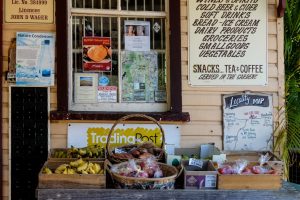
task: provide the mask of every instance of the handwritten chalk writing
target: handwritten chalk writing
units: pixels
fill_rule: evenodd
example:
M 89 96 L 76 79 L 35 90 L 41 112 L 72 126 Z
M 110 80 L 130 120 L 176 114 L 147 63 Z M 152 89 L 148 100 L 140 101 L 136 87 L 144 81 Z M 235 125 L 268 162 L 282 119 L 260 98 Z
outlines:
M 269 100 L 268 96 L 264 96 L 252 95 L 245 94 L 241 95 L 237 95 L 226 98 L 225 97 L 226 108 L 232 109 L 243 106 L 253 106 L 268 107 L 269 105 Z M 261 113 L 258 111 L 247 111 L 249 112 L 245 112 L 244 115 L 257 115 Z
M 231 97 L 230 104 L 229 108 L 238 107 L 239 105 L 239 104 L 243 103 L 245 105 L 249 105 L 250 101 L 250 97 L 249 99 L 248 95 L 241 95 L 241 97 L 237 98 Z

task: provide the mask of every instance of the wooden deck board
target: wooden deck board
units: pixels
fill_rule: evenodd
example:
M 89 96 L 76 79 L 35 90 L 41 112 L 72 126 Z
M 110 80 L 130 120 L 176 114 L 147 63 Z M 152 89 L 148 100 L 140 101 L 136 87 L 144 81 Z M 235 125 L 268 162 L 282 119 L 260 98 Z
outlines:
M 73 199 L 78 200 L 82 199 L 87 200 L 103 199 L 108 200 L 116 200 L 120 199 L 124 200 L 127 199 L 131 200 L 144 199 L 155 199 L 172 200 L 176 199 L 180 200 L 197 199 L 228 200 L 251 200 L 255 199 L 264 200 L 293 200 L 300 199 L 300 191 L 293 184 L 289 183 L 284 183 L 282 189 L 278 190 L 146 190 L 132 190 L 110 189 L 37 189 L 37 196 L 38 200 L 52 200 Z

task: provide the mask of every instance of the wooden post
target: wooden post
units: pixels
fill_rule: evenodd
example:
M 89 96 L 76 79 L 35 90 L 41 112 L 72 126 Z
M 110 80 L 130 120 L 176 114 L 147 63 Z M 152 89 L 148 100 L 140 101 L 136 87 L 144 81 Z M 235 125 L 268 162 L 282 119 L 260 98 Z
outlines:
M 283 17 L 284 15 L 285 10 L 286 6 L 286 0 L 279 0 L 279 4 L 277 8 L 277 16 L 279 17 Z

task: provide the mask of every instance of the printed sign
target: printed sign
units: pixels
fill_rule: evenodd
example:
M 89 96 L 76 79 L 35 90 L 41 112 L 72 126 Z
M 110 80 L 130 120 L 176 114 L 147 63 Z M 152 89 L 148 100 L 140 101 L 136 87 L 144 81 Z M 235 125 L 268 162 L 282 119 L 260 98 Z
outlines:
M 54 23 L 54 1 L 52 0 L 6 0 L 4 1 L 5 7 L 4 9 L 5 13 L 5 23 L 43 23 L 45 24 Z
M 97 101 L 97 96 L 98 78 L 98 74 L 96 73 L 75 73 L 75 78 L 74 76 L 75 82 L 75 97 L 74 99 L 76 103 L 96 103 Z
M 54 52 L 55 46 L 55 33 L 41 33 L 21 32 L 17 32 L 16 43 L 16 84 L 19 85 L 45 86 L 54 86 L 54 62 L 55 56 Z
M 154 143 L 158 146 L 161 146 L 162 138 L 160 130 L 157 125 L 151 124 L 120 124 L 115 127 L 114 132 L 111 136 L 110 145 L 111 147 L 115 147 L 122 146 L 128 144 L 133 144 L 137 143 L 150 141 Z M 79 147 L 83 147 L 96 144 L 105 147 L 107 143 L 107 137 L 113 124 L 80 123 L 70 123 L 68 127 L 68 147 L 72 146 Z M 177 147 L 180 147 L 180 128 L 176 125 L 161 125 L 165 133 L 165 144 L 173 144 Z
M 136 21 L 126 20 L 124 23 L 124 29 L 125 46 L 125 50 L 132 51 L 150 51 L 150 22 L 148 21 Z
M 192 86 L 241 85 L 267 85 L 267 52 L 267 7 L 268 1 L 264 0 L 239 1 L 233 0 L 207 1 L 205 0 L 188 0 L 189 15 L 188 18 L 189 32 L 189 82 Z
M 225 95 L 223 98 L 223 112 L 224 134 L 224 150 L 237 151 L 243 150 L 248 151 L 267 151 L 272 150 L 273 138 L 273 134 L 272 96 L 270 95 L 254 93 L 240 93 L 242 94 Z
M 98 102 L 117 102 L 117 87 L 115 86 L 98 86 Z
M 112 63 L 111 58 L 112 54 L 111 45 L 111 38 L 109 37 L 83 37 L 82 39 L 83 53 L 83 70 L 86 72 L 100 72 L 111 71 L 112 69 Z

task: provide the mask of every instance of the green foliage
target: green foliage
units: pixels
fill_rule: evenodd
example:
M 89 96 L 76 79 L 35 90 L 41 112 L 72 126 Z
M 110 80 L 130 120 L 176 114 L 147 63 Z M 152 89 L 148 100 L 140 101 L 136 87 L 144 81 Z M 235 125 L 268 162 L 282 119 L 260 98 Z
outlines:
M 284 38 L 284 49 L 286 77 L 285 90 L 285 99 L 286 103 L 285 108 L 280 109 L 280 111 L 284 116 L 283 120 L 280 120 L 280 123 L 275 132 L 278 136 L 275 144 L 275 148 L 279 148 L 281 152 L 281 157 L 285 164 L 285 170 L 287 178 L 289 173 L 288 174 L 289 166 L 293 163 L 293 159 L 290 154 L 290 152 L 300 148 L 300 67 L 299 63 L 300 59 L 300 0 L 287 0 L 287 5 L 284 18 L 285 37 Z

